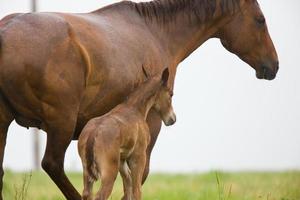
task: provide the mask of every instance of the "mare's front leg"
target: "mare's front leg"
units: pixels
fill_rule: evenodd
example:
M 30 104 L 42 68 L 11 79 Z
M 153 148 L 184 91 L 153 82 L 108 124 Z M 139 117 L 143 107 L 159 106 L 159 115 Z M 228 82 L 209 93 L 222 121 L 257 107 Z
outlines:
M 3 98 L 1 92 L 0 94 L 0 200 L 4 199 L 3 198 L 2 196 L 3 182 L 3 174 L 4 176 L 3 164 L 4 152 L 5 150 L 6 140 L 8 128 L 13 119 L 13 116 L 10 111 Z
M 148 176 L 150 168 L 150 162 L 151 154 L 155 144 L 161 128 L 162 121 L 158 113 L 153 109 L 151 109 L 147 117 L 147 123 L 149 127 L 150 135 L 150 142 L 147 148 L 146 155 L 146 163 L 145 168 L 143 174 L 142 180 L 142 184 L 145 182 Z

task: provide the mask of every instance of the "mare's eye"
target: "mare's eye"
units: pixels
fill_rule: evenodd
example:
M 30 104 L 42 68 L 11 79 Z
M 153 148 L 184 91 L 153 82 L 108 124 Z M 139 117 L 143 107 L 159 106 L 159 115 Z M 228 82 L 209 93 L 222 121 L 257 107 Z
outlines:
M 256 22 L 260 25 L 264 25 L 266 21 L 265 20 L 264 16 L 261 16 L 256 18 Z

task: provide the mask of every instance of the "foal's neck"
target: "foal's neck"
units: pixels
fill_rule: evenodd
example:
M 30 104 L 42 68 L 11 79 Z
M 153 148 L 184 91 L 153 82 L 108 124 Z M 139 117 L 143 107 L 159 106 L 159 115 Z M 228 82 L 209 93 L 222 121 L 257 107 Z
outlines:
M 145 121 L 147 117 L 150 110 L 153 106 L 155 101 L 156 96 L 155 95 L 151 97 L 150 96 L 150 100 L 149 98 L 146 102 L 143 103 L 145 104 L 140 104 L 137 108 L 138 110 L 144 118 Z
M 158 91 L 161 86 L 160 79 L 157 78 L 159 77 L 154 77 L 149 80 L 143 83 L 129 95 L 127 100 L 126 100 L 124 105 L 129 106 L 134 108 L 143 116 L 145 120 L 147 116 L 149 111 L 155 102 L 156 95 Z
M 149 98 L 142 101 L 130 100 L 126 102 L 126 105 L 132 107 L 138 111 L 136 112 L 139 112 L 145 121 L 146 119 L 150 109 L 153 107 L 155 100 L 155 95 L 154 95 L 150 97 Z
M 233 6 L 234 3 L 236 7 L 240 7 L 240 3 L 244 0 L 214 0 L 209 1 L 195 0 L 158 0 L 148 4 L 145 2 L 145 7 L 149 7 L 149 11 L 145 12 L 144 16 L 152 32 L 158 39 L 165 49 L 167 50 L 176 66 L 196 49 L 200 46 L 207 40 L 214 37 L 217 37 L 216 33 L 217 33 L 219 29 L 231 20 L 234 14 L 241 9 L 227 9 L 229 2 Z M 191 6 L 198 2 L 202 3 L 201 13 L 195 11 Z M 226 3 L 227 8 L 224 8 L 224 3 Z M 148 16 L 152 14 L 154 17 Z M 168 15 L 170 16 L 168 20 Z

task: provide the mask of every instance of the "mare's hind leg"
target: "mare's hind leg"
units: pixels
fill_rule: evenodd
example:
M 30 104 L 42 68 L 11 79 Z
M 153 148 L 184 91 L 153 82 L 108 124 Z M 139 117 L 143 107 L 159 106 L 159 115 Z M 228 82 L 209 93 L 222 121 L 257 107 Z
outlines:
M 13 119 L 13 116 L 10 111 L 3 98 L 2 94 L 0 92 L 0 200 L 4 199 L 3 198 L 2 196 L 3 180 L 4 171 L 3 168 L 3 161 L 7 134 L 8 128 Z
M 150 159 L 153 148 L 155 144 L 160 131 L 162 122 L 160 117 L 154 109 L 151 109 L 147 117 L 147 123 L 149 127 L 150 135 L 150 142 L 147 148 L 146 155 L 146 163 L 145 168 L 143 173 L 142 184 L 145 182 L 148 176 L 150 167 Z
M 42 161 L 42 166 L 43 168 L 59 188 L 64 195 L 68 200 L 80 200 L 81 198 L 80 194 L 76 190 L 70 182 L 65 174 L 64 169 L 64 162 L 65 154 L 66 150 L 70 143 L 72 139 L 76 122 L 76 115 L 64 112 L 59 113 L 64 113 L 64 117 L 62 114 L 51 122 L 46 125 L 47 138 L 47 142 L 45 154 Z

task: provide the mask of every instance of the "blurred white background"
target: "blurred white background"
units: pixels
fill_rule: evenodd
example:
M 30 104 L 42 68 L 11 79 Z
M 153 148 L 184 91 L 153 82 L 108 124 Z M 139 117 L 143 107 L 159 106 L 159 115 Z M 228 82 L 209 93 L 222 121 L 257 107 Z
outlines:
M 218 40 L 214 39 L 207 42 L 198 49 L 179 66 L 175 84 L 174 106 L 178 120 L 176 124 L 169 128 L 163 127 L 153 153 L 151 167 L 151 171 L 176 172 L 200 172 L 217 169 L 233 171 L 238 170 L 285 170 L 300 169 L 300 54 L 300 2 L 296 0 L 277 1 L 263 0 L 258 0 L 267 20 L 270 33 L 279 55 L 280 69 L 277 78 L 270 82 L 256 79 L 254 70 L 223 48 Z M 9 130 L 4 163 L 4 167 L 15 170 L 30 170 L 33 166 L 33 147 L 32 134 L 27 130 L 13 123 Z M 110 3 L 117 2 L 113 0 L 50 0 L 38 0 L 38 11 L 85 12 L 94 10 Z M 30 12 L 30 0 L 0 0 L 0 17 L 15 12 Z M 76 142 L 72 142 L 67 152 L 65 166 L 66 170 L 81 170 L 81 164 L 77 152 Z M 41 150 L 43 155 L 46 138 L 42 132 L 41 141 L 42 145 Z

